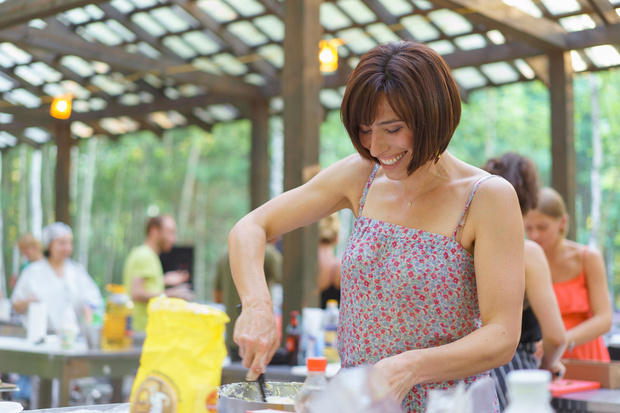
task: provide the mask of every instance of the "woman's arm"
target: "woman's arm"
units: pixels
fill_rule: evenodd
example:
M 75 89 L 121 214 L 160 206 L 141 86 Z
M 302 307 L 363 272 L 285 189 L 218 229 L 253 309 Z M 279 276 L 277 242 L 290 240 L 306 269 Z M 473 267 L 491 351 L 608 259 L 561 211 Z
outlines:
M 531 241 L 525 241 L 525 271 L 526 283 L 525 288 L 527 298 L 537 319 L 542 331 L 544 353 L 540 367 L 554 372 L 559 372 L 562 368 L 558 363 L 564 352 L 568 343 L 566 333 L 553 288 L 550 270 L 544 251 L 539 245 Z
M 524 289 L 524 240 L 522 219 L 517 198 L 512 186 L 504 180 L 492 179 L 484 183 L 474 197 L 464 231 L 474 231 L 473 236 L 475 243 L 474 253 L 478 298 L 482 322 L 482 327 L 463 338 L 449 344 L 421 350 L 413 350 L 380 361 L 376 366 L 385 369 L 384 375 L 400 401 L 415 384 L 460 379 L 474 375 L 508 363 L 513 356 L 519 340 Z
M 606 272 L 604 262 L 601 254 L 597 249 L 588 248 L 585 254 L 585 272 L 588 295 L 592 316 L 583 322 L 568 331 L 568 337 L 570 346 L 581 345 L 595 339 L 610 330 L 612 319 L 612 312 L 607 282 Z
M 253 379 L 263 372 L 279 345 L 272 309 L 272 304 L 264 273 L 263 264 L 266 241 L 290 231 L 317 221 L 343 208 L 354 208 L 355 203 L 359 201 L 364 185 L 372 169 L 372 165 L 357 155 L 352 155 L 321 172 L 306 184 L 282 194 L 253 211 L 238 222 L 229 234 L 230 261 L 233 278 L 242 303 L 243 310 L 235 325 L 234 341 L 239 345 L 244 367 L 251 368 L 247 379 Z

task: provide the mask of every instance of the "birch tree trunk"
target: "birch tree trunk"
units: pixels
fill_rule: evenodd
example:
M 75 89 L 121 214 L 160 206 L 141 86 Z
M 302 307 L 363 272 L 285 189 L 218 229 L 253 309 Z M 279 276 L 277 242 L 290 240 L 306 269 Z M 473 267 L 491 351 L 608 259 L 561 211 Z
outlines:
M 178 225 L 179 231 L 179 239 L 183 243 L 187 242 L 187 232 L 190 212 L 193 202 L 193 198 L 195 187 L 196 169 L 199 161 L 202 148 L 201 137 L 195 137 L 193 141 L 188 160 L 186 175 L 181 195 L 179 209 L 179 221 Z
M 42 212 L 42 150 L 36 149 L 32 152 L 30 167 L 30 216 L 31 220 L 30 225 L 30 230 L 34 237 L 41 240 L 42 236 L 43 210 Z
M 117 244 L 119 239 L 121 238 L 120 230 L 121 220 L 121 214 L 123 202 L 123 193 L 125 176 L 127 168 L 123 165 L 118 172 L 115 179 L 113 196 L 114 200 L 114 207 L 111 222 L 114 224 L 112 233 L 110 239 L 110 245 L 108 245 L 108 254 L 109 258 L 106 262 L 106 266 L 104 271 L 103 286 L 113 282 L 113 277 L 115 269 L 118 252 Z M 124 260 L 124 256 L 130 251 L 124 251 L 120 254 L 125 254 L 120 258 Z
M 54 187 L 53 176 L 54 178 L 53 162 L 55 146 L 51 145 L 46 145 L 42 151 L 42 174 L 41 178 L 42 184 L 42 200 L 43 220 L 42 227 L 54 221 L 54 217 L 55 213 L 54 208 Z
M 93 197 L 96 166 L 97 145 L 98 141 L 96 137 L 93 137 L 88 140 L 88 145 L 86 161 L 86 170 L 81 197 L 80 211 L 78 225 L 79 241 L 77 254 L 78 262 L 82 264 L 85 268 L 88 268 L 88 262 L 89 246 L 91 227 L 91 218 Z
M 28 162 L 27 144 L 23 143 L 19 145 L 19 215 L 18 238 L 28 232 L 28 179 L 27 181 L 28 170 L 27 166 Z
M 598 242 L 599 229 L 601 220 L 601 207 L 602 191 L 600 179 L 600 171 L 603 157 L 599 123 L 599 117 L 598 94 L 595 74 L 589 73 L 589 83 L 591 95 L 592 131 L 592 138 L 593 158 L 591 172 L 591 227 L 589 240 L 588 244 L 592 247 L 596 247 Z
M 3 216 L 2 211 L 3 211 L 1 191 L 0 194 L 0 297 L 6 298 L 8 290 L 6 280 L 6 274 L 4 262 L 3 243 Z M 0 150 L 0 192 L 2 189 L 2 153 Z
M 69 212 L 70 220 L 75 226 L 76 219 L 78 215 L 77 206 L 78 189 L 79 169 L 79 157 L 80 153 L 79 146 L 78 144 L 71 146 L 70 153 L 71 158 L 69 178 Z
M 497 93 L 495 89 L 491 88 L 486 92 L 487 100 L 487 107 L 486 113 L 487 117 L 486 121 L 487 131 L 485 143 L 485 159 L 491 159 L 495 154 L 495 144 L 497 139 L 496 124 L 497 106 L 498 104 Z
M 193 287 L 196 295 L 196 300 L 203 301 L 213 301 L 213 295 L 212 293 L 213 287 L 212 283 L 207 283 L 209 269 L 206 264 L 207 262 L 207 216 L 208 190 L 206 182 L 198 185 L 196 200 L 197 211 L 195 224 L 196 232 L 195 237 L 196 241 L 194 255 L 194 283 Z

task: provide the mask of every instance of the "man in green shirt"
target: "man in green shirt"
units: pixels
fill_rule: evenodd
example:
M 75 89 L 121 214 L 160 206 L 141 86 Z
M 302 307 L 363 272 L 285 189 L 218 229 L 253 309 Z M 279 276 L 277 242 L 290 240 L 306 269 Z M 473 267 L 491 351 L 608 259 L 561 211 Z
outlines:
M 177 239 L 176 234 L 176 225 L 174 219 L 169 214 L 150 218 L 147 222 L 146 229 L 146 238 L 144 244 L 133 248 L 126 259 L 123 274 L 123 283 L 134 304 L 133 329 L 136 333 L 144 331 L 147 323 L 147 305 L 149 300 L 164 293 L 168 296 L 189 300 L 193 299 L 193 292 L 188 288 L 189 275 L 188 271 L 171 271 L 164 274 L 159 254 L 170 251 Z

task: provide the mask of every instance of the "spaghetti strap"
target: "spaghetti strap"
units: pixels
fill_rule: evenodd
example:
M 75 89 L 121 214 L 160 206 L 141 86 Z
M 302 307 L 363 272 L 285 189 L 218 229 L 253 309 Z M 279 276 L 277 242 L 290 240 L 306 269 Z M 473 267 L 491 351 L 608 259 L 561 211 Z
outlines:
M 464 208 L 453 234 L 452 238 L 456 240 L 457 234 L 460 228 L 464 226 L 466 218 L 467 213 L 470 205 L 477 190 L 483 182 L 490 178 L 496 177 L 499 175 L 488 175 L 483 177 L 477 181 L 473 188 L 467 201 Z
M 359 212 L 358 216 L 361 216 L 363 208 L 364 207 L 368 191 L 375 177 L 379 167 L 379 166 L 378 162 L 374 167 L 370 175 L 366 185 L 363 192 L 359 205 Z

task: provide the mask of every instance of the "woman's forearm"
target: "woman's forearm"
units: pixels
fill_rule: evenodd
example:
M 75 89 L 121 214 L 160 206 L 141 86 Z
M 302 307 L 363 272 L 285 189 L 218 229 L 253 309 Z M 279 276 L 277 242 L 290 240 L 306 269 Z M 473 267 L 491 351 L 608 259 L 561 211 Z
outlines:
M 542 369 L 551 370 L 555 365 L 562 357 L 568 345 L 568 341 L 565 335 L 565 340 L 562 342 L 549 340 L 548 338 L 543 338 L 543 346 L 544 354 L 541 363 L 540 368 Z
M 588 319 L 571 329 L 567 333 L 569 343 L 574 346 L 578 346 L 584 344 L 597 338 L 611 329 L 611 314 L 607 315 L 600 314 L 598 315 L 594 315 Z

